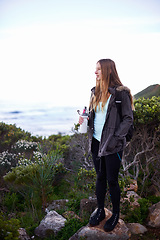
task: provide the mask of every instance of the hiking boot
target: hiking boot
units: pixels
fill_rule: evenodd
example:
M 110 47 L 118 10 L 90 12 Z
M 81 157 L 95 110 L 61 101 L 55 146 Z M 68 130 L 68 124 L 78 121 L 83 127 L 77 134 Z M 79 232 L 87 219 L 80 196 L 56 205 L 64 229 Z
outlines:
M 89 223 L 92 227 L 93 226 L 99 225 L 99 224 L 105 217 L 105 210 L 104 209 L 100 209 L 98 208 L 96 212 L 93 216 L 90 217 Z
M 118 222 L 119 218 L 119 214 L 117 213 L 115 214 L 114 212 L 111 217 L 112 218 L 109 218 L 106 222 L 104 226 L 104 230 L 107 232 L 112 231 L 114 229 Z

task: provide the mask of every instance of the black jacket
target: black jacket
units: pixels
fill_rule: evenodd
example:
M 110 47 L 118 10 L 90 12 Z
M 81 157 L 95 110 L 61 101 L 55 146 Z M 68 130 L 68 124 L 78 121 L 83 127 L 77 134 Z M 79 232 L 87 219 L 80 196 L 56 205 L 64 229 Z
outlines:
M 125 136 L 127 135 L 129 129 L 133 122 L 133 114 L 131 105 L 130 94 L 129 95 L 130 90 L 127 87 L 123 86 L 118 86 L 120 87 L 109 88 L 109 92 L 112 94 L 109 103 L 105 121 L 104 126 L 102 132 L 101 139 L 99 147 L 99 151 L 98 155 L 99 157 L 115 153 L 120 151 L 123 150 L 126 144 L 126 140 Z M 89 123 L 88 121 L 89 129 L 89 150 L 91 150 L 92 137 L 94 132 L 94 120 L 95 114 L 94 110 L 93 110 L 89 112 Z M 121 120 L 118 112 L 115 100 L 115 91 L 117 90 L 122 92 L 121 113 Z M 91 93 L 91 98 L 93 97 L 95 92 L 95 88 L 92 88 Z

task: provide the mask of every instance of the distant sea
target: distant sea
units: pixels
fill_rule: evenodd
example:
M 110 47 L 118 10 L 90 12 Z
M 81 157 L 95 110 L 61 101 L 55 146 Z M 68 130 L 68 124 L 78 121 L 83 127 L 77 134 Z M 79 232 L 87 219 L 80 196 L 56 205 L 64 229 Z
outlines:
M 23 130 L 30 132 L 32 135 L 37 136 L 47 137 L 53 134 L 56 134 L 60 133 L 63 135 L 69 134 L 69 135 L 73 134 L 72 128 L 73 130 L 75 124 L 79 123 L 78 122 L 78 115 L 77 111 L 78 107 L 55 107 L 48 104 L 33 104 L 35 105 L 29 104 L 28 105 L 24 104 L 6 103 L 1 102 L 0 105 L 0 122 L 3 122 L 7 124 L 16 124 L 17 127 L 19 127 Z

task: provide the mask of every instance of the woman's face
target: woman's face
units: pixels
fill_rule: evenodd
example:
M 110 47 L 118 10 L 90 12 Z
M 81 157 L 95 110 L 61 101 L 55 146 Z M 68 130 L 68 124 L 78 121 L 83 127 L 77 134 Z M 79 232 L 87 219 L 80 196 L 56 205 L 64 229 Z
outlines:
M 95 72 L 96 76 L 96 80 L 100 81 L 101 79 L 102 81 L 102 75 L 101 66 L 99 62 L 96 64 L 96 71 Z

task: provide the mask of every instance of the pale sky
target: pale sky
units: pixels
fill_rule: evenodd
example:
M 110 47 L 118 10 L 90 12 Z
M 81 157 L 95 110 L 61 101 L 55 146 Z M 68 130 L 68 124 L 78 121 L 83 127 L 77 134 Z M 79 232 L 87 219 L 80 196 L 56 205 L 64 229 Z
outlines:
M 90 90 L 95 84 L 95 66 L 97 61 L 102 58 L 109 58 L 115 61 L 118 73 L 122 83 L 131 89 L 133 95 L 150 85 L 160 83 L 160 0 L 68 0 L 0 0 L 0 74 L 1 88 L 0 101 L 27 103 L 48 103 L 52 105 L 69 106 L 78 106 L 89 105 Z

